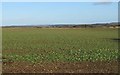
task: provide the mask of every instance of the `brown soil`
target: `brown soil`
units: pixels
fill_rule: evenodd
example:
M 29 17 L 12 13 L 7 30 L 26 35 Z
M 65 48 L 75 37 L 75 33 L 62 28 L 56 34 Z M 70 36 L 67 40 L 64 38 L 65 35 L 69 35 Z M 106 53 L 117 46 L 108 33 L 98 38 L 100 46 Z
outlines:
M 24 62 L 7 62 L 3 63 L 2 69 L 3 73 L 118 73 L 118 62 L 116 61 L 109 61 L 111 62 L 105 61 L 98 61 L 94 62 L 70 62 L 72 63 L 68 62 L 44 62 L 33 64 L 34 63 Z

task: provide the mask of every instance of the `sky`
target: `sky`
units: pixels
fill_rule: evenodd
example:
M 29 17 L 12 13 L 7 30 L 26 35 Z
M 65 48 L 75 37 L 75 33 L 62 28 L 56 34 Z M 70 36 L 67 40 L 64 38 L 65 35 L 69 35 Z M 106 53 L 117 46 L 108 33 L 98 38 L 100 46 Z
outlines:
M 3 2 L 2 5 L 2 10 L 0 10 L 0 14 L 2 14 L 2 25 L 32 25 L 55 24 L 81 24 L 98 23 L 115 22 L 117 22 L 118 18 L 118 3 L 116 2 L 111 3 L 107 3 L 89 2 Z

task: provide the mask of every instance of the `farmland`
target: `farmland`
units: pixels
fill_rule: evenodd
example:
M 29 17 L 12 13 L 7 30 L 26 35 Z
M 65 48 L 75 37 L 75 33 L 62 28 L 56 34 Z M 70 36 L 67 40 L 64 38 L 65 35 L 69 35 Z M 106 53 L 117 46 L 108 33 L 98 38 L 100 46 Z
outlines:
M 5 65 L 3 65 L 3 70 L 8 70 L 9 66 L 9 64 L 12 64 L 14 66 L 13 64 L 20 63 L 26 64 L 27 62 L 31 64 L 47 63 L 58 62 L 57 64 L 61 62 L 62 63 L 67 63 L 90 62 L 95 62 L 95 63 L 99 61 L 102 62 L 106 62 L 106 61 L 110 62 L 113 61 L 113 62 L 117 60 L 118 56 L 118 44 L 119 40 L 118 35 L 118 29 L 116 28 L 79 28 L 75 29 L 71 28 L 31 28 L 33 27 L 27 28 L 23 28 L 17 27 L 19 28 L 3 28 L 2 31 L 3 31 L 2 38 L 3 36 L 2 42 L 3 60 L 5 63 Z

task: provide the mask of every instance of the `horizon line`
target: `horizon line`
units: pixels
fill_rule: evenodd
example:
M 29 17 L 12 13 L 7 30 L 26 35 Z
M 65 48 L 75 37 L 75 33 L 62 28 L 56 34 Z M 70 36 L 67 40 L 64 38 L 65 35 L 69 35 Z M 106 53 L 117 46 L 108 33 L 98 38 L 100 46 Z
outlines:
M 102 22 L 90 23 L 59 23 L 47 24 L 16 24 L 4 25 L 0 25 L 1 26 L 31 26 L 42 25 L 46 26 L 47 25 L 77 25 L 81 24 L 79 25 L 86 24 L 105 24 L 109 23 L 107 24 L 112 23 L 120 23 L 116 21 L 117 22 Z

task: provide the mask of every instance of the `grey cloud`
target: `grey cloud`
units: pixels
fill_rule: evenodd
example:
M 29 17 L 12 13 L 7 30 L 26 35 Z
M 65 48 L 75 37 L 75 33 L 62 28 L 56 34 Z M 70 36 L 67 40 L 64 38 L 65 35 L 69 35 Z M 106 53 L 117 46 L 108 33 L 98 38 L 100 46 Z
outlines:
M 108 5 L 113 3 L 111 2 L 96 2 L 92 4 L 96 5 Z

